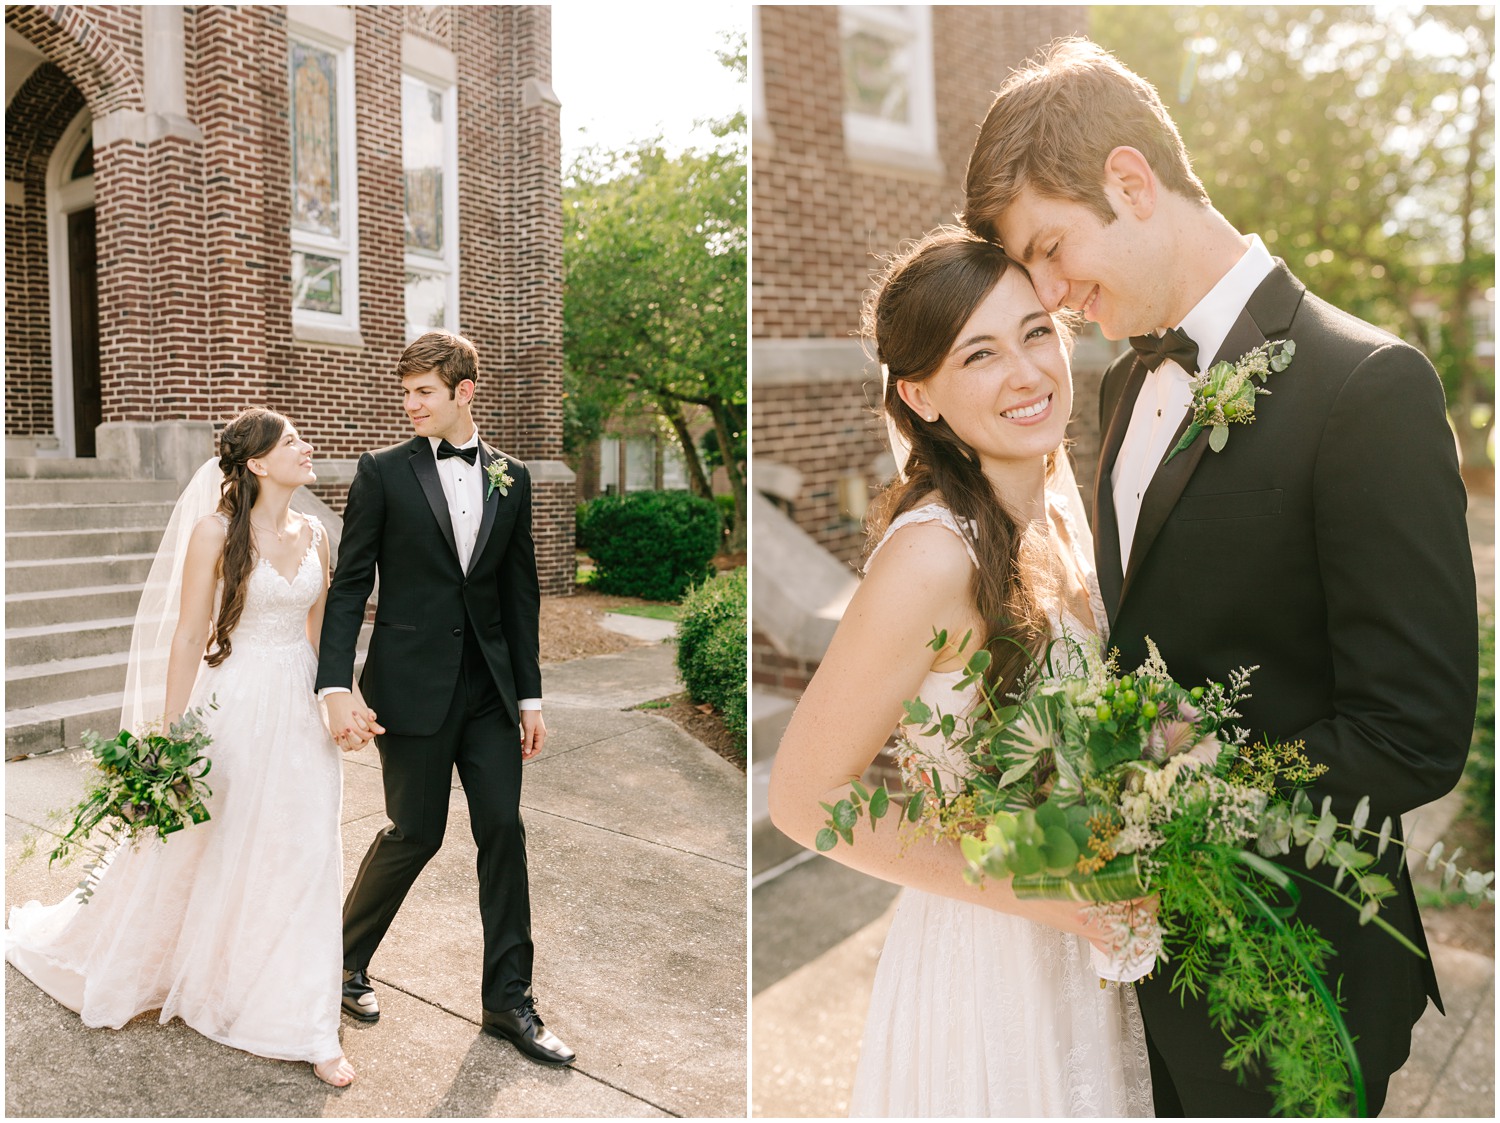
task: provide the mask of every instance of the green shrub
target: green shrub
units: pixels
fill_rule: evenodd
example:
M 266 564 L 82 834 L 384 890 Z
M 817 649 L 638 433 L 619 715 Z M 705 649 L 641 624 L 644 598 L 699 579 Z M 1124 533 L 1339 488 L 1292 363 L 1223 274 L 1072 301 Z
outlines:
M 684 492 L 663 491 L 599 497 L 590 503 L 584 519 L 585 548 L 599 568 L 593 586 L 601 592 L 672 602 L 713 573 L 711 562 L 719 547 L 722 534 L 717 510 L 711 502 Z
M 721 714 L 743 752 L 747 730 L 747 570 L 743 567 L 723 574 L 699 586 L 684 598 L 678 628 L 677 664 L 684 682 L 694 702 L 712 704 Z
M 1465 795 L 1469 810 L 1481 823 L 1484 837 L 1492 837 L 1494 830 L 1495 800 L 1494 774 L 1495 764 L 1495 616 L 1491 614 L 1481 620 L 1479 638 L 1480 674 L 1474 733 L 1465 776 Z

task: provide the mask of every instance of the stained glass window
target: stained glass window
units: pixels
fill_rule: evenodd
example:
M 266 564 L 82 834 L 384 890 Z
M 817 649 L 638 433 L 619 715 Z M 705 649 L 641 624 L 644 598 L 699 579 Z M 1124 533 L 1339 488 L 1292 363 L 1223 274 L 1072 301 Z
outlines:
M 845 140 L 856 157 L 931 169 L 937 155 L 931 20 L 931 8 L 915 5 L 845 5 L 839 9 L 843 90 Z
M 289 126 L 291 214 L 291 293 L 294 328 L 358 332 L 357 230 L 353 149 L 353 47 L 325 40 L 326 31 L 295 28 L 288 40 Z M 313 334 L 307 337 L 331 342 L 344 338 Z
M 340 233 L 338 165 L 339 157 L 338 70 L 335 53 L 295 40 L 291 45 L 291 89 L 293 206 L 292 223 L 297 229 L 334 236 Z

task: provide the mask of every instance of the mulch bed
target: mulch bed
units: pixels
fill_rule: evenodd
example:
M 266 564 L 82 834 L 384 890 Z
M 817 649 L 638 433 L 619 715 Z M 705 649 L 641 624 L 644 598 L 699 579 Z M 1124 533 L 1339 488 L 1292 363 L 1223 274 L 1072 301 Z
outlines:
M 636 598 L 607 595 L 588 591 L 581 586 L 571 597 L 548 596 L 542 598 L 540 618 L 540 659 L 543 664 L 559 662 L 588 656 L 616 653 L 642 645 L 645 641 L 608 630 L 600 623 L 605 612 L 623 605 L 637 605 L 653 603 Z

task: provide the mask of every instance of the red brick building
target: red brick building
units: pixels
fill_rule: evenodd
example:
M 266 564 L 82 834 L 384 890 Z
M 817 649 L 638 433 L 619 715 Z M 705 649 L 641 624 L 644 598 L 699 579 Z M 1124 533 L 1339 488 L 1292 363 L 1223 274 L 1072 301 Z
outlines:
M 357 453 L 410 435 L 396 397 L 394 362 L 409 339 L 433 326 L 460 331 L 474 341 L 482 358 L 475 414 L 484 438 L 531 465 L 537 485 L 535 519 L 544 592 L 572 589 L 573 474 L 561 461 L 561 207 L 558 102 L 550 87 L 550 12 L 545 6 L 79 6 L 7 6 L 6 273 L 6 456 L 124 458 L 143 476 L 172 477 L 209 454 L 211 426 L 251 403 L 285 411 L 318 449 L 321 496 L 339 510 Z
M 765 507 L 757 508 L 752 554 L 756 623 L 752 664 L 755 684 L 787 693 L 801 690 L 821 654 L 863 550 L 865 505 L 892 472 L 884 426 L 875 416 L 880 394 L 880 371 L 858 340 L 861 299 L 885 253 L 960 214 L 970 150 L 994 93 L 1013 67 L 1057 36 L 1087 33 L 1086 6 L 851 6 L 758 6 L 752 33 L 753 118 L 752 441 L 755 486 L 789 511 L 796 530 Z M 1092 331 L 1079 339 L 1075 355 L 1075 462 L 1087 493 L 1097 452 L 1096 382 L 1113 349 Z M 757 757 L 775 745 L 778 707 L 763 693 L 768 722 L 756 726 Z

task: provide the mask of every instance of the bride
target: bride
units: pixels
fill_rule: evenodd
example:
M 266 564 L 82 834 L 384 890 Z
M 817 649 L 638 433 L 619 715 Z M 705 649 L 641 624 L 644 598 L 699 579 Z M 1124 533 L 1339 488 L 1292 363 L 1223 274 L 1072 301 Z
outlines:
M 872 762 L 902 715 L 902 701 L 919 697 L 945 712 L 963 713 L 975 699 L 955 689 L 974 644 L 961 654 L 957 643 L 969 630 L 991 652 L 990 682 L 1010 690 L 1033 654 L 1055 636 L 1103 633 L 1105 620 L 1091 566 L 1092 547 L 1062 443 L 1073 400 L 1065 333 L 1041 305 L 1025 272 L 994 246 L 956 229 L 943 228 L 894 261 L 867 303 L 865 319 L 885 371 L 884 410 L 902 472 L 874 518 L 866 573 L 776 752 L 769 794 L 771 818 L 786 834 L 810 847 L 826 817 L 819 801 L 834 803 Z M 1075 903 L 1017 899 L 1006 880 L 967 884 L 957 844 L 907 839 L 895 814 L 830 853 L 831 858 L 904 887 L 877 972 L 850 1114 L 876 1116 L 1044 1116 L 1151 1115 L 1148 1054 L 1132 990 L 1101 986 L 1090 965 L 1090 928 Z M 928 643 L 943 628 L 952 642 L 935 655 Z M 940 744 L 918 746 L 941 760 Z
M 253 407 L 234 417 L 222 430 L 219 459 L 204 464 L 177 503 L 138 610 L 121 725 L 137 731 L 154 716 L 170 725 L 192 706 L 207 706 L 203 722 L 211 737 L 210 820 L 162 840 L 116 849 L 91 899 L 12 909 L 5 958 L 90 1026 L 118 1028 L 143 1011 L 159 1009 L 163 1025 L 175 1015 L 208 1038 L 261 1056 L 310 1063 L 319 1079 L 342 1088 L 355 1078 L 339 1042 L 341 966 L 341 763 L 311 691 L 328 578 L 329 546 L 318 520 L 289 509 L 294 490 L 314 481 L 309 445 L 280 414 Z

